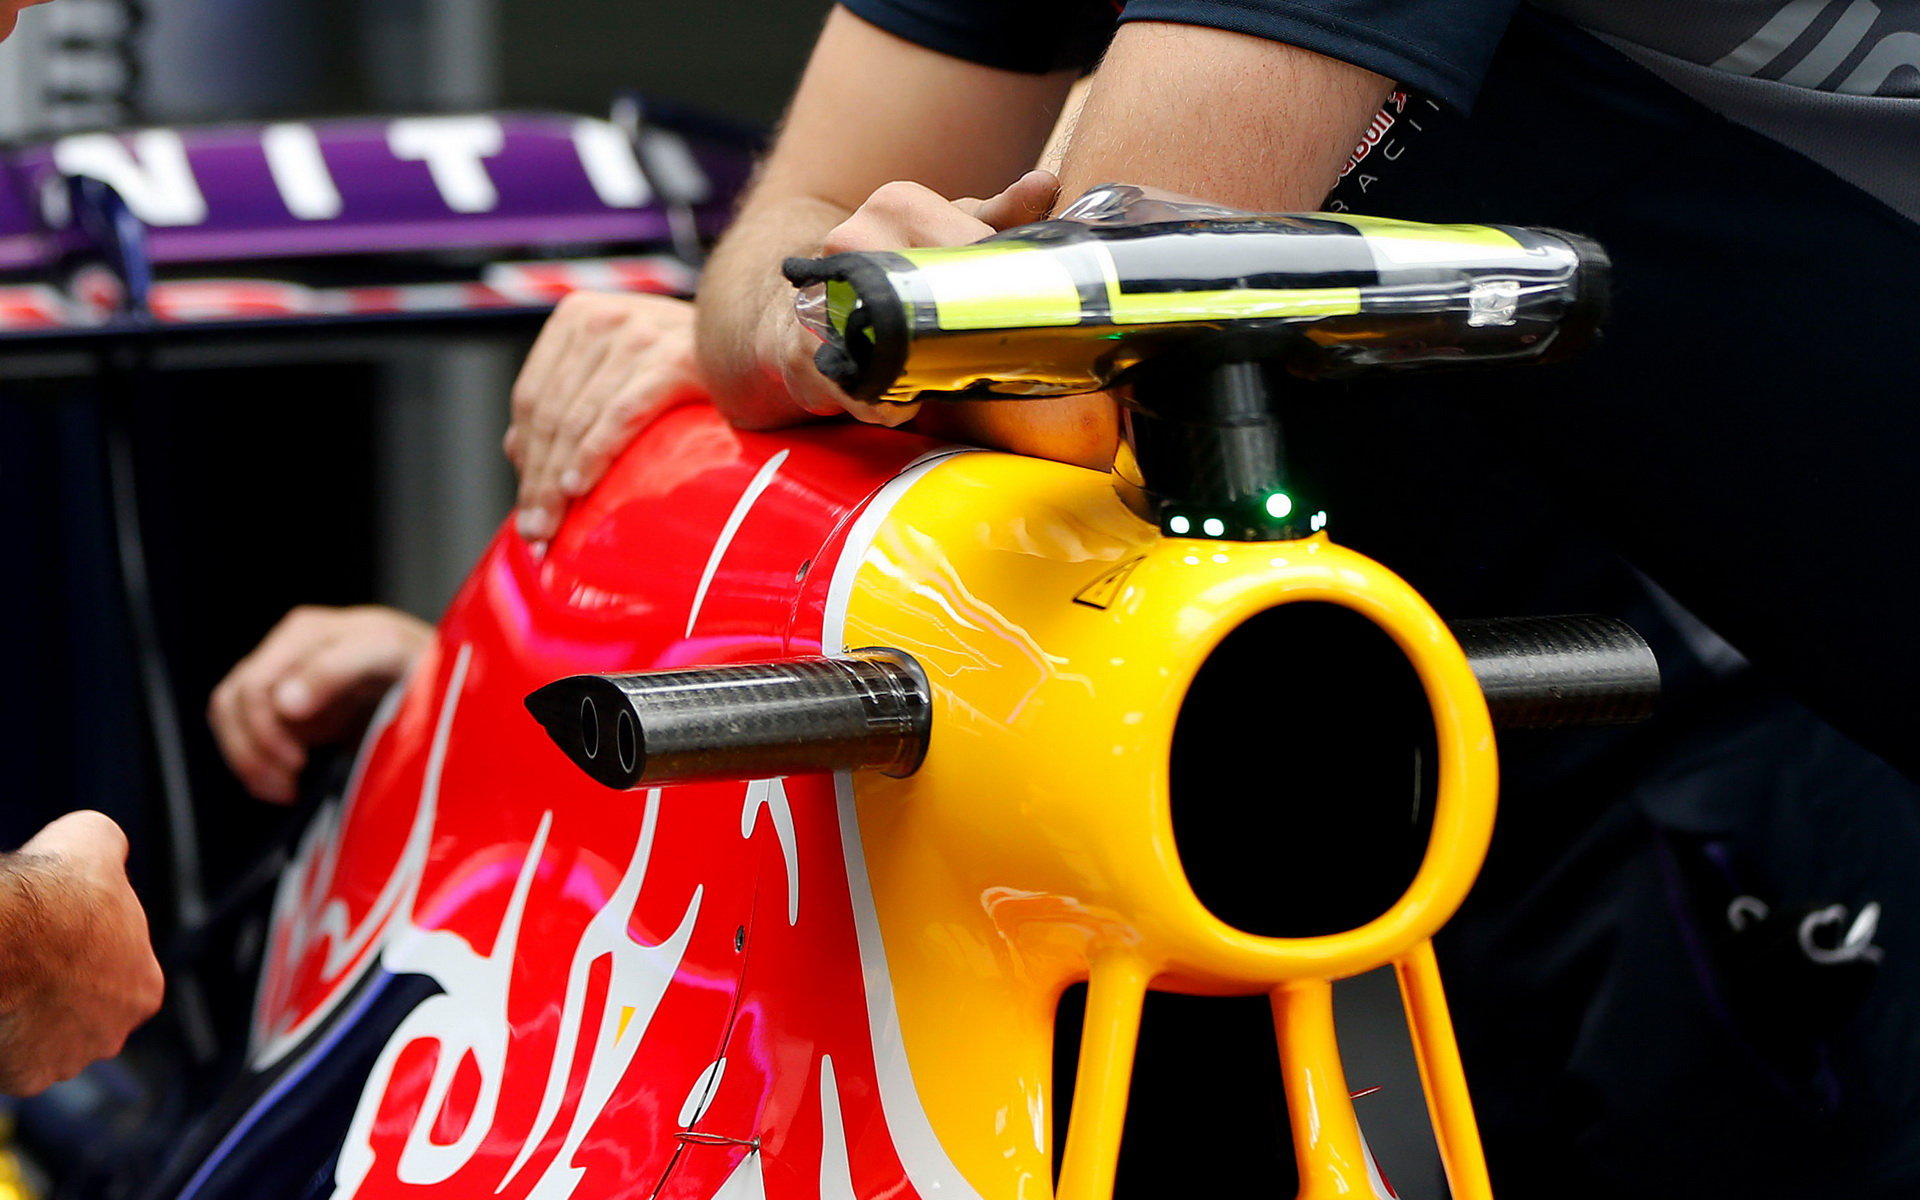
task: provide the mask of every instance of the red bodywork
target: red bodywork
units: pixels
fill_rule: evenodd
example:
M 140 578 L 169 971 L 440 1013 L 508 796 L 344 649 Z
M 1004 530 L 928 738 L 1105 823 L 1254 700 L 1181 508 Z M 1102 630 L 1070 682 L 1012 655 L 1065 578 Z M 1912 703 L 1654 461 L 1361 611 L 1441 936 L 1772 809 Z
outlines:
M 834 783 L 827 775 L 614 793 L 592 782 L 556 749 L 521 704 L 525 694 L 561 676 L 820 653 L 829 585 L 861 506 L 931 445 L 908 434 L 847 425 L 766 435 L 735 432 L 704 406 L 663 416 L 570 518 L 543 559 L 509 531 L 500 534 L 445 616 L 439 640 L 374 728 L 341 808 L 323 813 L 282 886 L 255 1028 L 256 1066 L 287 1058 L 368 971 L 429 974 L 444 989 L 409 1014 L 376 1065 L 341 1153 L 336 1196 L 393 1196 L 431 1187 L 448 1196 L 890 1196 L 970 1194 L 928 1136 L 906 1137 L 920 1151 L 903 1152 L 895 1128 L 926 1128 L 908 1082 L 905 1123 L 896 1084 L 883 1116 L 875 1043 L 894 1078 L 908 1078 L 892 1028 L 883 972 L 864 971 L 855 910 L 867 901 L 856 847 L 851 880 Z

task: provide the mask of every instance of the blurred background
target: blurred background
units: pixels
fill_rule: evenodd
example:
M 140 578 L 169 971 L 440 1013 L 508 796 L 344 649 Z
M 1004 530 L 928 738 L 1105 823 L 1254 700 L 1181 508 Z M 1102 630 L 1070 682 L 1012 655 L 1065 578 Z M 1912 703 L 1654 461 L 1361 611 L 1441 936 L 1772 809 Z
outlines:
M 538 326 L 536 319 L 377 335 L 170 341 L 155 353 L 158 370 L 128 370 L 95 345 L 8 345 L 0 356 L 0 505 L 13 516 L 0 602 L 10 670 L 0 713 L 0 849 L 15 848 L 62 811 L 99 808 L 126 826 L 134 851 L 130 867 L 174 980 L 168 1016 L 142 1033 L 150 1078 L 215 1077 L 245 1031 L 260 922 L 276 859 L 262 849 L 287 842 L 301 815 L 253 801 L 224 769 L 202 714 L 213 686 L 293 604 L 387 603 L 435 620 L 508 512 L 515 482 L 501 450 L 511 382 Z M 82 131 L 336 116 L 524 110 L 604 115 L 623 92 L 764 129 L 775 120 L 827 10 L 824 0 L 749 0 L 724 8 L 627 0 L 66 0 L 28 10 L 0 51 L 0 146 L 28 147 Z M 74 1110 L 38 1124 L 46 1156 L 84 1164 L 100 1146 L 163 1135 L 176 1125 L 153 1107 L 201 1100 L 96 1070 L 39 1106 Z M 121 1128 L 107 1134 L 91 1116 L 102 1112 Z M 87 1087 L 121 1088 L 120 1097 L 88 1096 Z
M 612 0 L 65 0 L 25 12 L 15 37 L 0 45 L 0 140 L 29 140 L 83 129 L 351 114 L 533 109 L 603 114 L 616 95 L 630 90 L 765 129 L 776 119 L 828 7 L 822 0 L 744 0 L 721 8 Z M 425 358 L 410 353 L 379 365 L 401 387 L 380 387 L 383 398 L 404 394 L 432 412 L 380 412 L 377 423 L 409 422 L 405 437 L 379 437 L 380 508 L 432 506 L 434 496 L 491 497 L 502 512 L 511 482 L 496 448 L 516 347 L 440 346 Z M 466 518 L 413 512 L 417 537 L 381 543 L 376 596 L 431 617 L 491 531 L 499 511 Z M 462 470 L 452 489 L 437 484 L 451 470 Z M 396 523 L 382 523 L 381 536 L 401 537 Z M 336 476 L 353 464 L 334 462 Z
M 383 602 L 434 620 L 507 513 L 514 477 L 500 449 L 511 383 L 538 319 L 432 332 L 167 343 L 154 371 L 121 369 L 98 347 L 9 346 L 0 356 L 0 503 L 13 518 L 0 601 L 10 672 L 0 714 L 0 850 L 18 846 L 51 817 L 79 807 L 105 810 L 129 830 L 133 873 L 173 980 L 168 1015 L 145 1029 L 128 1054 L 19 1112 L 20 1134 L 45 1162 L 65 1163 L 59 1194 L 118 1195 L 143 1171 L 142 1144 L 168 1138 L 231 1061 L 246 1028 L 256 950 L 274 862 L 300 816 L 250 799 L 223 767 L 202 715 L 211 688 L 293 604 Z M 827 10 L 823 0 L 748 0 L 725 8 L 626 0 L 63 0 L 24 12 L 16 34 L 0 45 L 0 143 L 18 148 L 89 130 L 356 115 L 544 109 L 603 116 L 622 92 L 764 128 L 774 121 Z
M 829 6 L 817 0 L 739 0 L 720 6 L 674 5 L 652 0 L 65 0 L 24 14 L 18 34 L 0 50 L 0 136 L 116 123 L 126 112 L 99 97 L 124 94 L 147 120 L 170 122 L 358 112 L 506 106 L 600 111 L 615 91 L 635 87 L 749 121 L 769 123 L 776 117 Z M 132 22 L 145 26 L 131 40 Z
M 135 416 L 141 511 L 161 628 L 174 666 L 194 785 L 200 793 L 232 791 L 198 716 L 210 688 L 292 603 L 387 602 L 433 619 L 508 511 L 514 481 L 500 448 L 511 381 L 533 331 L 530 326 L 496 333 L 397 337 L 357 345 L 213 346 L 173 354 L 157 384 L 143 385 Z M 828 6 L 819 0 L 749 0 L 723 7 L 607 0 L 66 0 L 25 11 L 16 35 L 0 45 L 0 139 L 21 144 L 88 129 L 338 115 L 519 109 L 602 114 L 627 90 L 765 129 L 776 118 Z M 153 785 L 130 680 L 128 644 L 105 495 L 94 363 L 15 354 L 0 358 L 0 495 L 24 520 L 12 559 L 33 586 L 4 590 L 0 628 L 31 632 L 15 659 L 21 684 L 0 709 L 0 760 L 8 765 L 0 845 L 19 844 L 51 804 L 98 807 L 139 821 L 136 796 Z

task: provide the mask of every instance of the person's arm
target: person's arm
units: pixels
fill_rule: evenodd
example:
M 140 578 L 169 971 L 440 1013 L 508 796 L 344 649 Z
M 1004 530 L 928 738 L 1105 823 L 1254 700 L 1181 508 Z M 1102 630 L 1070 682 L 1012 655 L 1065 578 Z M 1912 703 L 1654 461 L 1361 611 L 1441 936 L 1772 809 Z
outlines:
M 855 404 L 813 369 L 815 343 L 792 316 L 793 293 L 777 270 L 785 256 L 970 242 L 999 229 L 1044 217 L 1056 194 L 1044 174 L 1006 183 L 1037 159 L 1053 168 L 1067 129 L 1064 200 L 1105 180 L 1140 182 L 1259 210 L 1316 207 L 1388 88 L 1383 77 L 1273 41 L 1199 27 L 1134 22 L 1122 28 L 1091 88 L 1096 97 L 1081 116 L 1059 120 L 1072 72 L 1026 75 L 972 64 L 914 45 L 838 9 L 830 17 L 777 143 L 737 221 L 706 269 L 697 317 L 654 298 L 597 297 L 565 305 L 546 329 L 517 387 L 508 451 L 522 471 L 520 531 L 535 542 L 550 537 L 569 498 L 584 494 L 631 435 L 677 395 L 706 390 L 734 424 L 759 429 L 842 412 L 885 424 L 908 420 L 935 435 L 1101 468 L 1111 459 L 1119 416 L 1106 396 L 904 407 Z M 945 197 L 992 196 L 949 204 Z
M 1318 208 L 1392 84 L 1373 72 L 1287 44 L 1207 27 L 1136 21 L 1120 27 L 1068 132 L 1060 169 L 1059 208 L 1094 186 L 1109 182 L 1137 184 L 1253 211 L 1308 211 Z M 1047 401 L 957 403 L 923 408 L 919 426 L 957 440 L 1098 467 L 1109 459 L 1118 436 L 1118 414 L 1109 395 L 1098 394 Z M 900 232 L 871 234 L 874 248 L 899 241 Z
M 1319 206 L 1393 84 L 1371 71 L 1283 43 L 1207 27 L 1138 21 L 1121 26 L 1096 76 L 1066 149 L 1061 172 L 1063 204 L 1104 181 L 1137 184 L 1253 211 L 1311 211 Z
M 145 914 L 126 877 L 127 841 L 114 821 L 97 812 L 75 812 L 52 822 L 17 853 L 0 855 L 0 1093 L 29 1096 L 74 1075 L 94 1060 L 117 1055 L 129 1033 L 159 1009 L 164 987 L 161 969 L 151 949 Z
M 941 197 L 989 193 L 992 178 L 946 178 L 924 159 L 881 140 L 876 149 L 898 156 L 854 174 L 835 189 L 837 163 L 821 144 L 840 134 L 849 109 L 878 97 L 841 98 L 834 85 L 854 73 L 860 56 L 891 53 L 904 65 L 943 66 L 980 88 L 1007 88 L 1007 76 L 910 46 L 837 13 L 858 34 L 836 41 L 832 21 L 796 102 L 794 122 L 704 284 L 699 354 L 718 403 L 739 424 L 777 424 L 807 412 L 852 411 L 863 419 L 897 421 L 913 410 L 855 405 L 812 368 L 813 341 L 790 316 L 791 291 L 773 269 L 784 254 L 958 243 L 984 236 L 990 225 L 968 220 L 974 206 L 942 204 Z M 1308 210 L 1317 206 L 1392 85 L 1375 73 L 1279 42 L 1203 27 L 1136 21 L 1119 29 L 1069 136 L 1062 167 L 1061 204 L 1102 181 L 1137 183 L 1254 210 Z M 1053 401 L 981 402 L 921 407 L 919 425 L 946 437 L 1097 466 L 1110 454 L 1119 427 L 1111 399 L 1100 395 Z M 862 185 L 880 176 L 917 178 L 924 188 L 878 188 L 842 223 L 820 231 Z M 1001 151 L 1031 154 L 1031 130 L 1021 130 Z
M 960 221 L 937 197 L 995 196 L 1035 163 L 1058 116 L 1073 73 L 1029 75 L 969 63 L 897 38 L 836 7 L 827 21 L 774 146 L 740 214 L 706 266 L 698 300 L 697 349 L 701 371 L 720 410 L 741 427 L 763 428 L 850 410 L 853 403 L 811 367 L 814 341 L 793 317 L 793 290 L 778 271 L 784 257 L 820 254 L 828 234 L 870 199 L 887 208 L 889 225 L 904 245 L 975 239 L 992 229 Z M 915 204 L 898 188 L 882 190 L 894 181 L 911 181 L 937 194 L 933 203 Z M 856 413 L 866 419 L 892 421 L 906 415 L 868 407 Z
M 840 12 L 831 17 L 811 73 L 747 208 L 708 269 L 706 287 L 708 361 L 726 365 L 717 401 L 736 423 L 756 427 L 807 419 L 807 411 L 789 401 L 786 378 L 755 377 L 756 345 L 772 341 L 810 355 L 813 343 L 787 327 L 793 294 L 776 270 L 783 256 L 819 253 L 825 234 L 888 179 L 937 178 L 946 186 L 987 195 L 1000 190 L 1028 159 L 1020 152 L 1057 110 L 1066 75 L 1036 77 L 978 68 L 920 49 Z M 520 474 L 516 528 L 534 544 L 552 538 L 568 505 L 596 485 L 616 455 L 655 417 L 682 399 L 712 394 L 695 353 L 694 306 L 664 297 L 578 293 L 564 300 L 548 321 L 516 382 L 505 450 Z M 996 228 L 1042 218 L 1053 198 L 1052 178 L 1045 176 L 973 214 L 982 224 L 959 220 L 943 201 L 914 234 L 924 240 L 972 240 Z M 807 369 L 797 382 L 800 396 L 821 395 L 827 384 Z M 839 412 L 838 395 L 827 388 L 819 412 Z M 770 338 L 755 323 L 770 314 L 779 327 Z

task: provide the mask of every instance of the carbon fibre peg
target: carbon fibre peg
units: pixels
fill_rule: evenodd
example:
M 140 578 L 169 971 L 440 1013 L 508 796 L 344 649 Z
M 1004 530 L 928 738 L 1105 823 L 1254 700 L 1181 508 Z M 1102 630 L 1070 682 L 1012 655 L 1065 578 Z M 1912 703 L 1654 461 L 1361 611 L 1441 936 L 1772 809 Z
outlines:
M 900 778 L 911 774 L 923 759 L 930 734 L 931 694 L 923 672 L 910 655 L 877 647 L 842 655 L 620 674 L 572 676 L 544 686 L 526 697 L 525 706 L 567 756 L 597 782 L 616 790 L 705 779 L 749 779 L 838 770 L 874 769 Z

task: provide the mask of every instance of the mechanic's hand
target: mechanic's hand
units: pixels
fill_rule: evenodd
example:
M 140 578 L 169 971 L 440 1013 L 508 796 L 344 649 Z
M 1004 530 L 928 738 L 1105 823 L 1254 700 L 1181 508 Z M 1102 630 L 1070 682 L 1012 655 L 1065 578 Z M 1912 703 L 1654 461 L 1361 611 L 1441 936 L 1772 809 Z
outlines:
M 1058 181 L 1050 172 L 1035 168 L 997 195 L 983 200 L 969 197 L 949 201 L 921 184 L 900 180 L 879 187 L 854 213 L 825 236 L 822 253 L 935 246 L 965 245 L 1002 230 L 1046 218 L 1058 193 Z
M 1046 218 L 1058 193 L 1058 180 L 1048 171 L 1036 169 L 1025 174 L 1000 194 L 986 199 L 964 198 L 951 201 L 917 183 L 896 180 L 877 189 L 853 214 L 826 235 L 820 251 L 822 256 L 845 252 L 966 245 L 1005 229 Z M 819 341 L 793 315 L 789 298 L 779 351 L 786 382 L 798 404 L 815 415 L 851 414 L 861 421 L 893 426 L 913 418 L 919 405 L 879 404 L 853 400 L 818 372 L 812 360 Z
M 1015 403 L 909 405 L 854 402 L 812 368 L 811 356 L 818 340 L 802 330 L 811 391 L 794 390 L 809 407 L 829 403 L 863 421 L 893 425 L 915 419 L 915 429 L 942 438 L 1106 470 L 1119 440 L 1118 409 L 1110 399 L 1095 395 L 1026 400 Z M 888 183 L 826 237 L 822 253 L 971 243 L 998 231 L 1045 218 L 1058 195 L 1058 181 L 1045 170 L 1034 170 L 998 195 L 985 200 L 968 198 L 947 202 L 927 188 L 912 183 Z
M 408 614 L 380 606 L 337 608 L 302 606 L 289 612 L 213 691 L 207 717 L 229 766 L 255 797 L 275 803 L 291 803 L 310 748 L 339 740 L 366 721 L 387 689 L 403 676 L 434 635 L 431 626 Z
M 528 542 L 543 542 L 553 537 L 568 502 L 593 488 L 614 458 L 659 413 L 681 401 L 706 395 L 696 369 L 693 342 L 694 311 L 691 302 L 659 296 L 576 292 L 563 299 L 544 326 L 514 386 L 511 423 L 503 446 L 520 473 L 517 528 Z
M 146 918 L 125 874 L 127 840 L 115 822 L 98 812 L 84 811 L 63 816 L 42 829 L 19 853 L 0 857 L 0 1008 L 0 1092 L 28 1096 L 73 1076 L 94 1060 L 116 1056 L 130 1032 L 159 1009 L 165 988 L 161 969 L 151 949 Z

